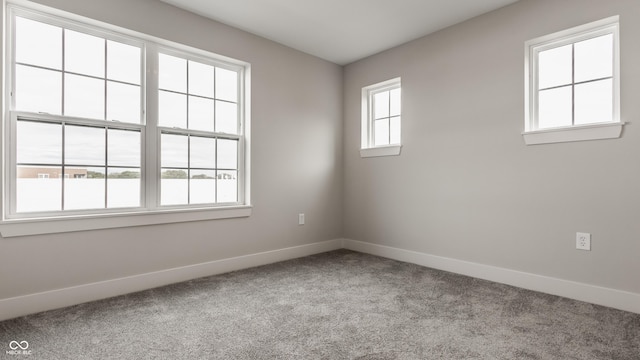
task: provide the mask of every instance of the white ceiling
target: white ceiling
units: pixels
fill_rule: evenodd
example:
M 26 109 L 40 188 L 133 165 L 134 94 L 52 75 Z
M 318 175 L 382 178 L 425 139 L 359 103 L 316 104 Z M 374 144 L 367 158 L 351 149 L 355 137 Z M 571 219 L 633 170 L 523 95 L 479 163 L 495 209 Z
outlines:
M 519 0 L 160 0 L 170 4 L 291 47 L 341 65 L 347 64 L 482 14 L 518 1 Z

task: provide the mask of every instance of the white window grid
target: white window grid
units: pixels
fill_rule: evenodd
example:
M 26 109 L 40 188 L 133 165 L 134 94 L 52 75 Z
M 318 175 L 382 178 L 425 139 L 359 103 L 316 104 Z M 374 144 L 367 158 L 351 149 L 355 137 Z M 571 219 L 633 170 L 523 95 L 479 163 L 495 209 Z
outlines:
M 539 123 L 539 95 L 541 91 L 564 87 L 571 87 L 572 93 L 572 120 L 569 128 L 588 127 L 594 124 L 582 125 L 575 124 L 574 86 L 607 79 L 612 79 L 613 85 L 613 109 L 612 120 L 607 123 L 620 123 L 620 117 L 619 110 L 620 106 L 619 45 L 619 16 L 614 16 L 609 18 L 587 24 L 531 40 L 525 43 L 525 132 L 532 132 L 540 130 Z M 613 35 L 613 68 L 612 76 L 582 81 L 575 81 L 575 67 L 572 61 L 572 79 L 570 84 L 546 88 L 539 88 L 539 65 L 538 60 L 541 52 L 568 45 L 572 45 L 572 59 L 574 59 L 574 47 L 576 43 L 605 35 Z M 558 128 L 548 128 L 543 131 L 553 131 Z
M 60 125 L 61 136 L 62 140 L 61 147 L 61 158 L 59 163 L 26 163 L 18 162 L 16 158 L 16 150 L 13 145 L 10 150 L 10 159 L 12 164 L 7 171 L 9 175 L 9 185 L 8 190 L 17 189 L 17 166 L 33 167 L 60 168 L 61 190 L 61 211 L 64 215 L 79 214 L 98 211 L 109 213 L 122 211 L 122 208 L 113 208 L 107 207 L 108 190 L 107 185 L 109 169 L 115 168 L 141 171 L 141 166 L 133 166 L 121 164 L 117 165 L 110 164 L 107 157 L 107 137 L 110 130 L 117 130 L 141 133 L 144 129 L 143 125 L 133 124 L 123 124 L 115 122 L 108 122 L 66 117 L 53 116 L 46 114 L 35 114 L 23 112 L 12 112 L 11 131 L 12 144 L 17 144 L 17 122 L 27 122 Z M 70 178 L 70 174 L 65 170 L 79 167 L 104 169 L 105 183 L 104 208 L 80 211 L 67 210 L 65 204 L 65 180 Z M 68 163 L 65 159 L 65 138 L 64 134 L 66 126 L 77 126 L 105 130 L 105 147 L 103 164 L 98 165 L 94 164 Z M 7 197 L 10 201 L 10 217 L 36 217 L 50 215 L 51 212 L 30 212 L 22 214 L 17 212 L 16 191 L 11 191 Z M 142 191 L 140 191 L 139 203 L 143 204 Z M 141 136 L 141 145 L 144 140 Z M 142 181 L 139 188 L 142 190 Z M 45 178 L 50 178 L 47 173 Z M 134 208 L 141 208 L 141 205 Z
M 178 209 L 193 210 L 222 208 L 233 205 L 248 205 L 248 195 L 246 173 L 246 142 L 244 122 L 245 110 L 245 69 L 247 64 L 220 57 L 214 54 L 178 44 L 158 45 L 158 39 L 149 39 L 137 33 L 131 36 L 97 25 L 88 25 L 82 22 L 53 15 L 15 5 L 9 3 L 7 7 L 8 19 L 8 34 L 11 39 L 15 31 L 14 18 L 17 16 L 131 45 L 140 46 L 142 51 L 140 91 L 141 95 L 140 124 L 122 123 L 114 119 L 110 120 L 98 119 L 76 118 L 68 116 L 42 113 L 34 113 L 15 110 L 15 82 L 12 78 L 16 68 L 14 40 L 10 40 L 11 45 L 8 54 L 6 85 L 9 105 L 4 116 L 3 137 L 10 140 L 5 142 L 5 156 L 3 200 L 3 219 L 31 219 L 110 214 L 145 211 L 152 213 L 162 209 Z M 16 213 L 16 125 L 19 120 L 35 121 L 139 131 L 141 135 L 141 186 L 139 207 L 126 209 L 70 210 L 64 211 Z M 174 128 L 169 129 L 158 126 L 157 97 L 149 92 L 157 88 L 157 77 L 146 76 L 146 69 L 157 69 L 158 62 L 157 57 L 160 51 L 173 53 L 183 57 L 238 72 L 238 134 L 203 133 Z M 237 163 L 237 202 L 225 203 L 165 206 L 160 205 L 161 192 L 160 187 L 161 170 L 160 157 L 152 154 L 160 154 L 160 137 L 163 132 L 169 132 L 232 139 L 238 142 Z M 107 81 L 106 76 L 98 79 Z
M 389 140 L 386 144 L 377 146 L 375 144 L 375 139 L 376 135 L 375 130 L 375 121 L 389 121 L 389 128 L 391 119 L 395 117 L 402 117 L 402 109 L 400 109 L 400 113 L 395 115 L 384 116 L 376 119 L 374 115 L 375 103 L 375 95 L 385 92 L 390 92 L 396 89 L 401 89 L 401 78 L 396 78 L 365 87 L 362 91 L 362 145 L 362 149 L 400 145 L 400 142 L 391 142 L 391 131 L 389 131 Z M 391 99 L 389 99 L 389 104 L 386 105 L 390 107 Z
M 217 98 L 217 94 L 211 97 L 191 94 L 189 90 L 189 62 L 195 62 L 219 68 L 238 72 L 238 88 L 237 95 L 238 113 L 237 130 L 233 133 L 214 131 L 195 130 L 190 129 L 189 116 L 190 106 L 188 100 L 186 106 L 186 127 L 171 127 L 157 123 L 158 139 L 162 139 L 162 135 L 177 135 L 187 137 L 188 143 L 187 166 L 172 166 L 164 167 L 159 163 L 159 174 L 166 169 L 181 170 L 187 172 L 187 204 L 175 205 L 159 205 L 166 208 L 178 208 L 186 206 L 202 206 L 203 202 L 191 201 L 192 171 L 215 171 L 216 182 L 218 177 L 230 171 L 236 171 L 238 183 L 236 189 L 237 201 L 233 202 L 218 201 L 218 187 L 215 188 L 215 201 L 210 203 L 220 206 L 241 204 L 245 203 L 245 193 L 240 190 L 244 188 L 245 170 L 244 153 L 246 144 L 242 116 L 242 106 L 244 90 L 244 73 L 236 66 L 214 61 L 209 58 L 166 47 L 158 47 L 158 54 L 164 54 L 187 60 L 186 90 L 184 92 L 164 89 L 158 87 L 158 92 L 162 91 L 188 96 L 192 96 L 214 101 L 214 107 L 217 101 L 231 102 Z M 216 155 L 218 151 L 218 140 L 231 140 L 237 142 L 237 151 L 236 168 L 229 168 L 219 167 L 216 160 L 216 167 L 191 167 L 191 137 L 198 137 L 216 140 Z M 159 201 L 162 197 L 162 185 L 158 185 L 156 196 Z M 162 151 L 159 143 L 158 154 Z M 216 120 L 214 115 L 214 125 Z

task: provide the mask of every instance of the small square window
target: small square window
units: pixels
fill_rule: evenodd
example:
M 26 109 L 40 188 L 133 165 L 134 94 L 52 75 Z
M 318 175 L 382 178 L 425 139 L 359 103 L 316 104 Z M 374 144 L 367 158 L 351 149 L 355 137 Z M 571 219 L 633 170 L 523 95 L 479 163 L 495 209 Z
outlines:
M 363 88 L 362 93 L 362 136 L 361 155 L 364 157 L 394 155 L 399 155 L 401 143 L 401 83 L 400 78 L 390 80 Z
M 525 99 L 526 105 L 524 138 L 526 143 L 530 144 L 615 138 L 621 135 L 622 126 L 619 113 L 619 79 L 618 16 L 606 19 L 528 41 L 525 46 L 526 56 L 526 70 Z

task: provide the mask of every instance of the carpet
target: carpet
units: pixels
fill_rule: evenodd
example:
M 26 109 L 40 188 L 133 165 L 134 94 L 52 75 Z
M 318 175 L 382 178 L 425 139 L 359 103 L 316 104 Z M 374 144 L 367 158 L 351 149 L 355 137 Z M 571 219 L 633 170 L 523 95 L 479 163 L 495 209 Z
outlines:
M 154 289 L 0 322 L 0 358 L 15 359 L 349 359 L 628 359 L 640 360 L 640 315 L 405 263 L 346 250 L 331 252 L 235 272 L 203 278 Z M 28 341 L 28 350 L 18 348 L 22 341 Z M 16 354 L 22 351 L 29 351 L 30 355 Z

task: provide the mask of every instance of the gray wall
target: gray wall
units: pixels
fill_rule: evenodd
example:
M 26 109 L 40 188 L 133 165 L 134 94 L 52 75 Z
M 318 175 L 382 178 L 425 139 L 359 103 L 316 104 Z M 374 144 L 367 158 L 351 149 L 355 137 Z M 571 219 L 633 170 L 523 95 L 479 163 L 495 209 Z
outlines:
M 155 0 L 38 0 L 40 3 L 252 63 L 252 191 L 254 210 L 249 218 L 0 239 L 0 299 L 310 243 L 343 237 L 639 293 L 640 207 L 640 133 L 633 122 L 640 116 L 639 86 L 640 65 L 640 3 L 636 0 L 525 0 L 343 68 L 221 24 L 184 12 Z M 628 122 L 622 139 L 613 140 L 525 147 L 520 134 L 523 128 L 523 43 L 528 39 L 616 14 L 621 14 L 622 64 L 622 117 Z M 401 75 L 403 90 L 403 153 L 398 157 L 360 159 L 360 88 Z M 575 231 L 593 233 L 593 252 L 575 251 Z M 307 226 L 297 226 L 297 212 L 306 212 Z
M 523 0 L 517 3 L 347 66 L 344 72 L 345 237 L 351 239 L 633 292 L 640 293 L 640 130 L 635 122 L 640 118 L 640 41 L 640 3 L 636 0 Z M 524 104 L 524 41 L 617 14 L 621 15 L 621 111 L 623 121 L 629 122 L 621 139 L 532 146 L 525 146 L 522 139 Z M 398 157 L 360 158 L 360 92 L 362 87 L 398 76 L 402 77 L 403 101 L 402 154 Z M 592 252 L 574 250 L 576 231 L 592 233 Z
M 0 299 L 23 295 L 205 262 L 338 238 L 342 233 L 342 68 L 330 63 L 224 25 L 203 18 L 154 0 L 37 0 L 40 3 L 130 29 L 249 62 L 252 66 L 252 188 L 253 215 L 248 218 L 185 223 L 166 225 L 0 239 Z M 297 226 L 298 212 L 306 212 L 306 226 Z

